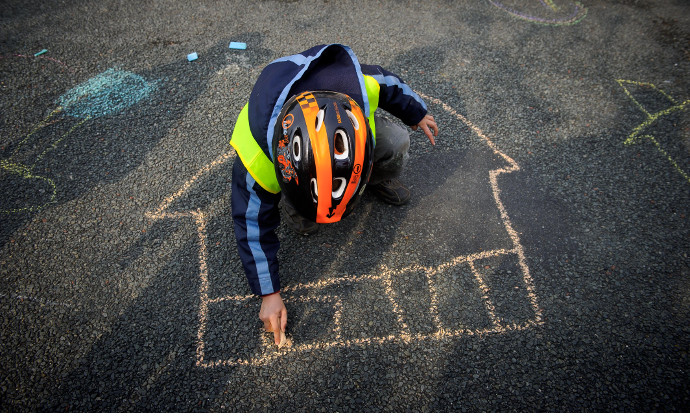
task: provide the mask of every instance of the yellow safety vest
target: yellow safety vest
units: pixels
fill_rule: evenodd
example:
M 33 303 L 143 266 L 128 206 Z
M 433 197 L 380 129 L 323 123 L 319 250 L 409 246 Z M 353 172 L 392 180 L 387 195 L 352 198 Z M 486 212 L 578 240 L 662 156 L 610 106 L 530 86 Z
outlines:
M 267 191 L 275 194 L 279 193 L 281 189 L 277 179 L 273 163 L 270 159 L 263 151 L 251 133 L 248 116 L 248 104 L 246 104 L 241 111 L 239 115 L 231 137 L 230 143 L 236 151 L 239 157 L 248 171 L 258 184 Z M 380 86 L 373 77 L 364 74 L 365 87 L 367 92 L 369 104 L 369 124 L 375 140 L 376 131 L 374 119 L 374 113 L 378 106 Z

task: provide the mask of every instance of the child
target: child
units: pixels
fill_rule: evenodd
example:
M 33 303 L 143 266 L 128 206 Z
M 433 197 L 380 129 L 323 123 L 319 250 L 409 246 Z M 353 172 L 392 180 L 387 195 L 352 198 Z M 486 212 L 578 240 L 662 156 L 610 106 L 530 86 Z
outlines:
M 287 311 L 281 297 L 277 255 L 279 242 L 275 231 L 280 222 L 278 203 L 283 197 L 282 212 L 290 228 L 302 234 L 310 234 L 318 229 L 318 224 L 336 222 L 350 213 L 367 186 L 386 202 L 396 205 L 405 204 L 410 198 L 410 191 L 397 179 L 407 159 L 410 140 L 405 128 L 385 118 L 373 115 L 379 106 L 415 130 L 420 126 L 433 145 L 439 130 L 424 101 L 397 76 L 378 66 L 360 64 L 350 47 L 337 44 L 316 46 L 301 53 L 275 60 L 262 71 L 245 106 L 238 117 L 231 141 L 239 156 L 234 162 L 232 180 L 232 213 L 238 249 L 252 292 L 262 298 L 260 317 L 267 331 L 272 331 L 277 345 L 287 325 Z

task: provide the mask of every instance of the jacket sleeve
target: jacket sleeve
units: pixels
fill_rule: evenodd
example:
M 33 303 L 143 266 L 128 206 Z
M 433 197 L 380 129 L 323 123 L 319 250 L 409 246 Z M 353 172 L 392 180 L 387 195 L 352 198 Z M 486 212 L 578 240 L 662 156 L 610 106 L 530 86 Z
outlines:
M 280 284 L 277 255 L 279 247 L 279 242 L 276 232 L 280 222 L 278 203 L 280 199 L 280 194 L 273 194 L 266 191 L 257 183 L 249 173 L 240 159 L 236 158 L 233 167 L 231 206 L 238 251 L 252 292 L 256 295 L 261 296 L 280 291 Z
M 421 121 L 427 113 L 427 107 L 425 103 L 400 77 L 393 73 L 386 70 L 379 66 L 367 65 L 361 64 L 363 74 L 369 75 L 377 81 L 380 86 L 379 101 L 379 107 L 389 112 L 400 120 L 405 124 L 409 126 L 415 125 Z

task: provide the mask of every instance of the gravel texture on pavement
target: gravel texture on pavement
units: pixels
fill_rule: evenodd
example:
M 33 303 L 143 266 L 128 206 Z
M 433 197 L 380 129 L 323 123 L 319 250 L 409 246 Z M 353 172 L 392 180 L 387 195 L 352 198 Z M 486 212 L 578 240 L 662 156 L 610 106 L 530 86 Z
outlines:
M 0 13 L 0 405 L 2 412 L 418 412 L 579 412 L 688 411 L 690 398 L 690 4 L 684 0 L 425 1 L 193 1 L 71 0 L 32 2 L 4 0 Z M 258 318 L 260 300 L 251 296 L 236 249 L 230 211 L 230 184 L 234 154 L 228 142 L 237 116 L 262 68 L 273 60 L 326 42 L 350 45 L 363 63 L 380 65 L 401 76 L 425 100 L 441 131 L 434 147 L 420 132 L 412 132 L 411 157 L 402 177 L 414 195 L 407 206 L 393 207 L 366 193 L 353 215 L 308 237 L 297 236 L 284 224 L 279 228 L 281 269 L 291 345 L 277 350 Z M 246 43 L 246 49 L 228 48 L 231 42 Z

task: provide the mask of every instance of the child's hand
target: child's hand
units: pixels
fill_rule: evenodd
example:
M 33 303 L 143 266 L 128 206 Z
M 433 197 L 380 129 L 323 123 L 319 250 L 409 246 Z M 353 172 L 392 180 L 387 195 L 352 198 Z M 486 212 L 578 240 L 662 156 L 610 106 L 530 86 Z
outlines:
M 438 127 L 435 121 L 433 116 L 427 113 L 422 120 L 417 124 L 411 127 L 412 130 L 416 131 L 418 127 L 421 127 L 424 132 L 429 139 L 433 146 L 435 142 L 434 136 L 438 136 Z M 433 129 L 433 135 L 431 134 Z
M 281 332 L 285 332 L 287 321 L 287 311 L 279 292 L 274 294 L 263 297 L 259 317 L 264 323 L 265 331 L 272 331 L 274 334 L 275 345 L 279 345 L 281 342 Z

